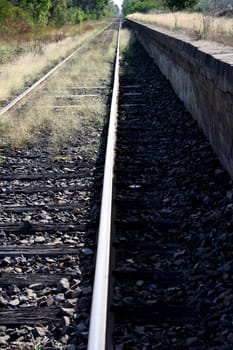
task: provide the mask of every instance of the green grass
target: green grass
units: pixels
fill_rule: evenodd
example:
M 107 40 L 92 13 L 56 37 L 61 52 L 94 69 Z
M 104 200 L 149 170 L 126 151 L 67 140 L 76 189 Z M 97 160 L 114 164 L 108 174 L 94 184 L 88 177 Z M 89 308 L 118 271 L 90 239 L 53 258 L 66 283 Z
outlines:
M 59 161 L 70 161 L 72 159 L 70 155 L 57 155 L 51 158 L 54 160 Z
M 0 156 L 0 165 L 4 163 L 5 163 L 6 159 L 4 156 Z

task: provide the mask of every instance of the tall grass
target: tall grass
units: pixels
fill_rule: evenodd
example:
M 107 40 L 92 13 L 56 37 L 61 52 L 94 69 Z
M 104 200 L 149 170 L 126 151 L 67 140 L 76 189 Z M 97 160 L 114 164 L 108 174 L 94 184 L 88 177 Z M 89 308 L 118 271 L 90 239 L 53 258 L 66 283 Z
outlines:
M 2 56 L 2 64 L 0 64 L 0 75 L 1 79 L 0 90 L 0 106 L 4 104 L 27 86 L 31 84 L 44 73 L 86 40 L 92 36 L 97 31 L 99 26 L 87 25 L 77 26 L 75 30 L 74 26 L 68 27 L 70 35 L 64 34 L 64 29 L 55 32 L 54 29 L 49 33 L 46 31 L 36 38 L 26 43 L 23 41 L 23 46 L 15 41 L 10 45 L 9 43 L 2 46 L 2 51 L 0 48 L 0 59 Z M 21 41 L 26 39 L 29 34 L 25 34 L 25 36 L 21 37 Z M 8 59 L 3 60 L 4 53 Z M 15 54 L 17 52 L 13 59 L 11 55 Z
M 144 14 L 137 13 L 133 14 L 128 16 L 128 17 L 145 23 L 154 24 L 161 26 L 170 30 L 174 30 L 181 31 L 185 33 L 190 34 L 196 39 L 206 39 L 219 42 L 225 45 L 233 45 L 233 21 L 231 18 L 221 17 L 214 17 L 207 14 L 198 13 L 178 12 L 173 13 Z
M 75 97 L 74 88 L 82 87 L 103 86 L 109 86 L 111 79 L 117 35 L 116 37 L 116 32 L 107 31 L 103 42 L 104 50 L 99 47 L 97 42 L 93 49 L 88 51 L 84 54 L 77 55 L 65 66 L 54 74 L 44 85 L 39 87 L 28 99 L 22 102 L 20 106 L 3 116 L 0 120 L 0 147 L 4 147 L 23 148 L 36 142 L 43 140 L 48 144 L 51 149 L 56 150 L 73 143 L 85 124 L 91 122 L 100 126 L 103 124 L 106 113 L 106 101 L 102 98 L 92 98 L 88 96 L 77 100 L 71 107 L 70 104 L 70 99 Z

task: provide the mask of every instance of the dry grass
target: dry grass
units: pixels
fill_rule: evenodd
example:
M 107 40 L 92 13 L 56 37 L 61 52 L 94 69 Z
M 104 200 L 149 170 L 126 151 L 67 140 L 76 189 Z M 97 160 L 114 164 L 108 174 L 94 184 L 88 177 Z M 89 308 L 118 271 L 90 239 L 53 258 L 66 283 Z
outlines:
M 49 144 L 49 148 L 57 150 L 64 146 L 74 143 L 77 136 L 87 122 L 91 122 L 99 125 L 103 125 L 106 114 L 106 101 L 102 98 L 94 99 L 88 96 L 83 98 L 72 101 L 73 105 L 70 107 L 70 100 L 74 94 L 73 87 L 110 85 L 117 36 L 115 31 L 109 31 L 105 33 L 104 48 L 104 53 L 97 43 L 93 49 L 81 54 L 79 54 L 60 70 L 53 75 L 44 85 L 40 87 L 26 100 L 15 110 L 3 116 L 0 121 L 0 146 L 5 147 L 22 148 L 39 141 L 44 140 Z
M 92 29 L 76 36 L 70 36 L 58 41 L 43 43 L 40 41 L 35 41 L 30 44 L 30 52 L 25 53 L 17 56 L 13 62 L 0 65 L 0 75 L 1 79 L 0 92 L 0 105 L 4 105 L 9 100 L 15 96 L 15 94 L 22 90 L 26 86 L 31 84 L 50 68 L 52 67 L 85 41 L 96 33 L 98 29 L 93 27 Z
M 155 24 L 169 29 L 170 30 L 178 30 L 190 34 L 195 35 L 196 39 L 206 39 L 219 42 L 225 45 L 233 45 L 233 21 L 231 18 L 221 17 L 214 17 L 207 15 L 199 13 L 176 12 L 174 13 L 144 14 L 137 13 L 127 16 L 130 18 L 143 22 L 151 24 Z
M 102 27 L 107 24 L 106 21 L 95 20 L 97 21 L 88 21 L 83 23 L 79 25 L 75 25 L 67 24 L 59 28 L 47 26 L 43 27 L 35 27 L 32 32 L 23 33 L 19 34 L 15 34 L 0 33 L 0 63 L 7 62 L 14 60 L 16 55 L 30 51 L 34 51 L 35 47 L 46 44 L 60 41 L 68 37 L 74 37 L 81 34 L 99 27 Z

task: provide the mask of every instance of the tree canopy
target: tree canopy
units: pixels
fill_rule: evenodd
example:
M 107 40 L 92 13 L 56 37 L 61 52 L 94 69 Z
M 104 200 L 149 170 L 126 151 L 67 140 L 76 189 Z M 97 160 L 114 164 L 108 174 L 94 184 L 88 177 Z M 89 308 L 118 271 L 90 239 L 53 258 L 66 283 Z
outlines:
M 168 7 L 172 10 L 181 10 L 186 8 L 190 8 L 197 4 L 200 1 L 198 0 L 166 0 L 165 2 Z
M 124 15 L 135 12 L 145 12 L 151 9 L 156 8 L 158 9 L 163 7 L 163 3 L 161 2 L 164 0 L 125 0 L 123 1 L 123 5 L 122 7 Z
M 13 29 L 17 31 L 28 31 L 33 24 L 45 25 L 49 24 L 62 25 L 66 23 L 79 23 L 86 19 L 96 19 L 106 15 L 114 15 L 118 12 L 118 8 L 114 4 L 112 0 L 0 0 L 0 30 L 8 30 Z
M 160 9 L 169 8 L 172 10 L 179 10 L 192 7 L 200 1 L 198 0 L 124 0 L 123 3 L 123 13 L 126 15 L 130 13 L 137 12 L 145 12 L 151 9 Z

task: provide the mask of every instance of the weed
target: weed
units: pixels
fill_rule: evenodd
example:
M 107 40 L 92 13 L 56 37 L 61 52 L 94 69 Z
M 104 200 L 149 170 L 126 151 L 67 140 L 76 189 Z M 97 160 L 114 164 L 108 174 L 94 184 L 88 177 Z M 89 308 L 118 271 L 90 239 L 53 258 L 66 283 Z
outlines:
M 9 142 L 8 137 L 8 136 L 10 132 L 10 122 L 6 118 L 2 118 L 1 120 L 0 118 L 0 144 L 2 148 L 3 148 L 7 147 Z
M 51 159 L 58 161 L 70 161 L 71 160 L 71 156 L 69 155 L 57 155 L 55 156 Z
M 200 16 L 200 20 L 201 26 L 200 35 L 201 39 L 208 39 L 213 27 L 214 22 L 214 18 L 206 14 L 201 14 Z
M 5 163 L 6 159 L 4 156 L 0 156 L 0 164 L 1 164 Z
M 179 29 L 178 22 L 177 14 L 174 12 L 174 29 L 177 30 Z
M 40 345 L 36 345 L 35 350 L 43 350 L 43 346 L 39 344 Z

